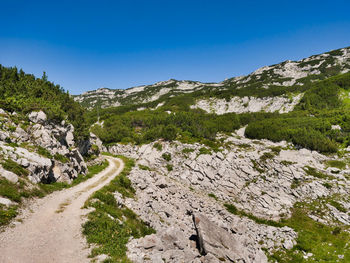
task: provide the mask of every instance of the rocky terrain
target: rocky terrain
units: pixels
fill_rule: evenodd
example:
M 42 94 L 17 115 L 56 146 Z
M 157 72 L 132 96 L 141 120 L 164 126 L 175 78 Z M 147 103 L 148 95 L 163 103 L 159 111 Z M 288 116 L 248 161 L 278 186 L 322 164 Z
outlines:
M 92 109 L 98 105 L 104 108 L 125 105 L 134 105 L 155 102 L 155 106 L 150 107 L 152 108 L 161 106 L 170 98 L 186 94 L 193 94 L 198 93 L 200 97 L 194 96 L 196 101 L 192 106 L 210 112 L 217 112 L 219 115 L 227 112 L 247 112 L 266 111 L 270 112 L 277 111 L 281 113 L 290 111 L 298 103 L 302 96 L 300 93 L 292 94 L 284 94 L 280 97 L 269 97 L 255 98 L 257 95 L 256 91 L 251 92 L 248 96 L 233 96 L 230 101 L 218 99 L 207 98 L 206 93 L 211 91 L 213 95 L 217 91 L 248 89 L 253 87 L 263 89 L 303 86 L 306 83 L 324 79 L 325 78 L 350 71 L 350 47 L 345 48 L 313 56 L 297 61 L 286 61 L 275 65 L 263 67 L 246 76 L 235 77 L 218 83 L 203 83 L 196 81 L 180 81 L 172 79 L 156 83 L 152 85 L 140 86 L 122 90 L 115 90 L 107 88 L 102 88 L 95 90 L 86 92 L 80 95 L 75 96 L 74 99 L 89 109 Z M 203 96 L 206 98 L 199 98 Z
M 98 153 L 120 156 L 111 173 L 107 170 L 84 185 L 85 190 L 62 191 L 62 200 L 52 200 L 64 210 L 74 198 L 66 193 L 84 196 L 70 209 L 75 216 L 74 232 L 83 231 L 89 244 L 93 244 L 91 256 L 102 262 L 130 260 L 134 262 L 270 262 L 348 262 L 350 258 L 350 175 L 349 74 L 327 78 L 350 71 L 350 48 L 344 48 L 296 61 L 289 61 L 259 69 L 249 75 L 230 79 L 217 83 L 171 80 L 124 90 L 101 89 L 84 93 L 74 98 L 88 109 L 105 108 L 111 106 L 127 106 L 86 112 L 78 103 L 66 106 L 66 100 L 72 100 L 68 93 L 61 99 L 62 105 L 52 105 L 47 114 L 40 110 L 27 113 L 37 103 L 35 94 L 26 102 L 26 107 L 19 107 L 14 94 L 3 99 L 6 103 L 11 102 L 6 111 L 0 109 L 0 221 L 3 226 L 16 216 L 17 210 L 24 198 L 41 195 L 34 191 L 42 187 L 66 186 L 80 180 L 88 171 L 85 160 L 92 164 L 101 164 L 104 158 Z M 85 222 L 80 230 L 81 212 L 74 211 L 84 205 L 89 209 Z M 59 219 L 57 210 L 46 204 L 54 221 Z M 26 78 L 16 86 L 22 92 Z M 78 130 L 83 139 L 78 141 L 74 138 Z M 2 86 L 11 85 L 11 79 L 3 77 L 7 82 Z M 45 81 L 36 78 L 38 88 Z M 59 227 L 59 223 L 51 228 L 54 233 Z M 46 93 L 54 88 L 48 83 Z M 43 98 L 41 107 L 45 108 L 46 102 Z M 48 219 L 39 213 L 37 218 Z M 19 80 L 16 69 L 14 80 Z M 101 187 L 97 185 L 108 177 Z M 71 221 L 68 214 L 64 222 Z M 38 237 L 45 231 L 38 231 Z
M 306 201 L 310 203 L 316 200 L 328 200 L 321 215 L 310 210 L 309 216 L 316 221 L 333 225 L 350 225 L 350 217 L 348 213 L 350 206 L 349 170 L 347 165 L 342 169 L 331 166 L 334 157 L 326 156 L 304 149 L 297 150 L 291 145 L 284 142 L 274 143 L 266 140 L 253 141 L 244 137 L 244 128 L 231 136 L 222 136 L 224 144 L 220 151 L 214 152 L 199 144 L 194 145 L 177 142 L 170 143 L 160 142 L 142 146 L 116 145 L 109 148 L 110 153 L 126 155 L 137 160 L 138 168 L 134 168 L 129 176 L 136 190 L 136 198 L 123 200 L 116 192 L 117 201 L 132 209 L 146 222 L 156 229 L 157 233 L 141 239 L 133 240 L 128 245 L 130 258 L 136 262 L 163 262 L 202 262 L 219 262 L 223 260 L 235 262 L 267 262 L 267 258 L 261 249 L 272 251 L 276 249 L 291 249 L 296 243 L 297 233 L 289 227 L 285 226 L 280 227 L 258 223 L 254 218 L 270 219 L 275 221 L 290 217 L 293 206 L 298 203 Z M 233 204 L 236 209 L 252 216 L 242 216 L 229 213 L 223 204 Z M 345 209 L 336 208 L 329 201 L 333 199 Z M 310 173 L 315 170 L 319 173 Z
M 0 176 L 13 183 L 17 183 L 20 176 L 28 180 L 33 183 L 67 182 L 69 183 L 79 175 L 87 173 L 87 166 L 80 152 L 74 141 L 74 127 L 64 121 L 60 123 L 55 123 L 48 121 L 45 113 L 41 111 L 31 113 L 26 117 L 20 116 L 15 113 L 10 113 L 0 109 L 1 126 L 0 129 Z M 10 203 L 2 197 L 2 203 Z
M 194 109 L 198 108 L 203 110 L 209 113 L 214 113 L 220 115 L 227 113 L 233 112 L 237 113 L 258 112 L 273 112 L 286 113 L 292 111 L 294 108 L 300 101 L 304 94 L 299 94 L 293 95 L 289 98 L 285 96 L 280 96 L 264 98 L 246 97 L 233 97 L 231 100 L 227 101 L 224 99 L 216 99 L 216 98 L 201 100 L 196 101 L 196 104 L 190 106 Z

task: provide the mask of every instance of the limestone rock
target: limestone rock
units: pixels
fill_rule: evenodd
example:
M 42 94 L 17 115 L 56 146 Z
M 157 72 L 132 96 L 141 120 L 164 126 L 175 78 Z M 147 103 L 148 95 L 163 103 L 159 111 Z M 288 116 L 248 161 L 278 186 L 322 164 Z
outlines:
M 43 111 L 40 111 L 36 112 L 31 112 L 28 116 L 29 120 L 33 122 L 34 123 L 38 123 L 43 124 L 47 120 L 47 116 L 46 115 Z
M 3 197 L 0 197 L 0 204 L 3 205 L 8 206 L 15 205 L 16 203 L 11 201 L 11 200 L 8 199 Z
M 6 171 L 8 170 L 2 169 L 4 168 L 0 166 L 0 176 L 4 177 L 4 178 L 13 183 L 17 183 L 18 181 L 18 176 L 12 172 L 10 171 Z
M 248 252 L 244 249 L 243 245 L 233 238 L 228 232 L 209 221 L 207 217 L 201 214 L 194 214 L 193 219 L 196 230 L 198 237 L 199 250 L 202 255 L 213 254 L 217 259 L 223 258 L 235 262 L 240 261 L 247 262 L 251 262 L 248 256 Z

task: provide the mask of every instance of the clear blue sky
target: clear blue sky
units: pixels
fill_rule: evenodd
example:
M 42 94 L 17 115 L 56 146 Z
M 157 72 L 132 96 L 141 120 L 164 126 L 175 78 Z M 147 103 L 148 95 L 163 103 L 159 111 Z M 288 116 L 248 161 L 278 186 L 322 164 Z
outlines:
M 273 64 L 289 59 L 295 60 L 315 54 L 350 45 L 350 0 L 315 1 L 311 0 L 278 1 L 192 0 L 156 1 L 152 0 L 98 1 L 64 1 L 10 1 L 0 0 L 0 63 L 6 66 L 16 66 L 40 77 L 45 70 L 49 79 L 74 94 L 101 87 L 122 88 L 152 83 L 171 78 L 197 80 L 207 82 L 223 80 L 230 77 L 247 74 L 262 66 Z

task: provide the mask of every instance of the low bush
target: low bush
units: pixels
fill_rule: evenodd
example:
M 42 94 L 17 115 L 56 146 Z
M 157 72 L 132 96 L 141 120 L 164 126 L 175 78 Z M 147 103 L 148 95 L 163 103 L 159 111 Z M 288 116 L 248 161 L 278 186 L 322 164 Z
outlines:
M 163 159 L 167 161 L 170 161 L 171 159 L 171 153 L 163 153 L 162 156 Z

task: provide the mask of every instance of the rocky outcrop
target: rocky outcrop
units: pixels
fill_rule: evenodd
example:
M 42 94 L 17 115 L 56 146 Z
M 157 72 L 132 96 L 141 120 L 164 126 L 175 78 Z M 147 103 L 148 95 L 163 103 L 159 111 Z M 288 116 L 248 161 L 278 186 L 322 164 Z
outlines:
M 338 193 L 349 193 L 349 184 L 346 178 L 348 170 L 343 170 L 336 174 L 326 169 L 325 161 L 329 158 L 318 153 L 304 149 L 296 150 L 289 147 L 293 147 L 285 143 L 275 143 L 265 140 L 257 142 L 237 135 L 225 138 L 224 144 L 229 146 L 216 153 L 200 154 L 199 150 L 205 146 L 198 144 L 162 143 L 163 148 L 160 152 L 151 145 L 140 146 L 122 145 L 116 145 L 109 148 L 110 152 L 117 154 L 122 154 L 136 159 L 140 164 L 145 165 L 185 184 L 208 194 L 212 193 L 221 200 L 230 203 L 234 203 L 237 207 L 260 217 L 277 220 L 283 215 L 288 215 L 295 202 L 309 198 L 315 199 Z M 308 165 L 324 172 L 328 176 L 324 178 L 317 178 L 305 172 Z M 167 151 L 171 156 L 169 163 L 161 156 Z M 172 171 L 167 171 L 167 165 L 172 165 Z M 331 188 L 326 188 L 327 183 L 335 186 Z M 339 179 L 343 184 L 338 184 Z M 275 149 L 275 153 L 270 149 Z
M 19 178 L 17 177 L 19 176 L 14 173 L 10 171 L 5 170 L 0 164 L 0 176 L 4 178 L 10 182 L 15 184 L 16 183 L 17 183 Z
M 287 227 L 280 228 L 258 224 L 249 219 L 234 215 L 230 213 L 219 203 L 202 191 L 196 191 L 180 182 L 162 174 L 156 171 L 142 170 L 139 168 L 134 168 L 129 176 L 136 191 L 136 199 L 128 198 L 124 200 L 116 192 L 116 196 L 119 204 L 124 204 L 140 216 L 142 220 L 151 225 L 157 232 L 154 236 L 132 240 L 128 245 L 128 254 L 129 258 L 136 262 L 160 262 L 163 258 L 168 262 L 200 262 L 206 257 L 201 254 L 197 247 L 197 233 L 195 225 L 192 218 L 192 214 L 198 215 L 203 214 L 207 217 L 214 226 L 222 229 L 239 244 L 246 248 L 246 252 L 250 262 L 266 262 L 266 259 L 261 250 L 262 246 L 268 249 L 284 245 L 282 244 L 287 241 L 295 245 L 296 233 L 291 229 Z M 166 234 L 172 236 L 173 244 L 171 246 L 167 240 L 163 238 Z M 206 258 L 209 260 L 213 253 Z M 180 244 L 175 240 L 179 240 Z
M 101 152 L 105 152 L 107 151 L 106 147 L 102 144 L 102 142 L 95 134 L 91 133 L 90 134 L 89 139 L 84 141 L 79 142 L 78 145 L 79 152 L 83 155 L 97 155 Z
M 55 123 L 48 121 L 45 113 L 41 111 L 37 112 L 33 112 L 28 115 L 29 125 L 27 121 L 14 122 L 11 115 L 3 111 L 2 127 L 0 131 L 0 155 L 2 159 L 9 159 L 17 163 L 28 171 L 28 179 L 34 183 L 62 181 L 69 182 L 80 174 L 85 174 L 87 171 L 87 167 L 81 154 L 75 146 L 74 135 L 74 126 L 63 121 L 60 123 Z M 16 175 L 8 171 L 1 172 L 2 176 L 13 182 L 17 180 Z
M 224 146 L 217 153 L 200 144 L 185 144 L 178 142 L 171 143 L 158 141 L 162 146 L 161 151 L 154 148 L 153 143 L 141 146 L 129 145 L 113 145 L 108 150 L 114 154 L 121 154 L 135 159 L 138 166 L 132 170 L 129 177 L 136 191 L 135 199 L 128 198 L 124 200 L 118 194 L 118 202 L 130 208 L 158 232 L 150 237 L 130 241 L 128 245 L 130 258 L 136 262 L 159 262 L 163 259 L 167 262 L 217 262 L 220 258 L 230 262 L 264 262 L 268 261 L 261 249 L 273 250 L 278 248 L 291 249 L 296 243 L 297 234 L 288 227 L 277 227 L 257 223 L 250 219 L 229 213 L 223 204 L 232 204 L 238 210 L 259 218 L 274 220 L 290 216 L 292 207 L 298 202 L 326 199 L 335 196 L 349 196 L 348 167 L 341 169 L 327 167 L 327 161 L 334 158 L 304 149 L 295 149 L 287 142 L 275 143 L 266 140 L 256 141 L 245 138 L 243 128 L 230 136 L 220 136 Z M 328 211 L 326 220 L 309 215 L 322 223 L 341 222 L 348 224 L 348 215 L 332 206 Z M 185 239 L 185 248 L 181 249 L 175 245 L 170 248 L 165 247 L 164 233 L 171 230 L 174 240 Z M 323 175 L 307 173 L 309 166 Z M 350 204 L 342 200 L 342 205 L 349 208 Z M 227 250 L 227 241 L 234 247 Z M 171 158 L 164 159 L 164 152 Z M 230 254 L 233 250 L 238 253 Z M 209 234 L 213 232 L 221 234 Z
M 259 112 L 273 112 L 286 113 L 292 111 L 294 108 L 300 101 L 303 95 L 304 94 L 297 94 L 289 98 L 286 96 L 281 96 L 261 98 L 251 97 L 233 97 L 229 102 L 224 99 L 215 99 L 199 100 L 190 108 L 198 108 L 203 110 L 209 113 L 214 113 L 220 115 L 233 112 L 236 113 Z
M 207 217 L 201 214 L 193 214 L 193 220 L 197 234 L 198 246 L 199 252 L 207 258 L 213 258 L 209 261 L 214 262 L 212 261 L 218 262 L 227 260 L 233 262 L 250 262 L 248 257 L 248 253 L 243 246 L 226 231 L 209 221 Z M 255 262 L 267 262 L 266 257 L 263 259 L 256 259 Z

